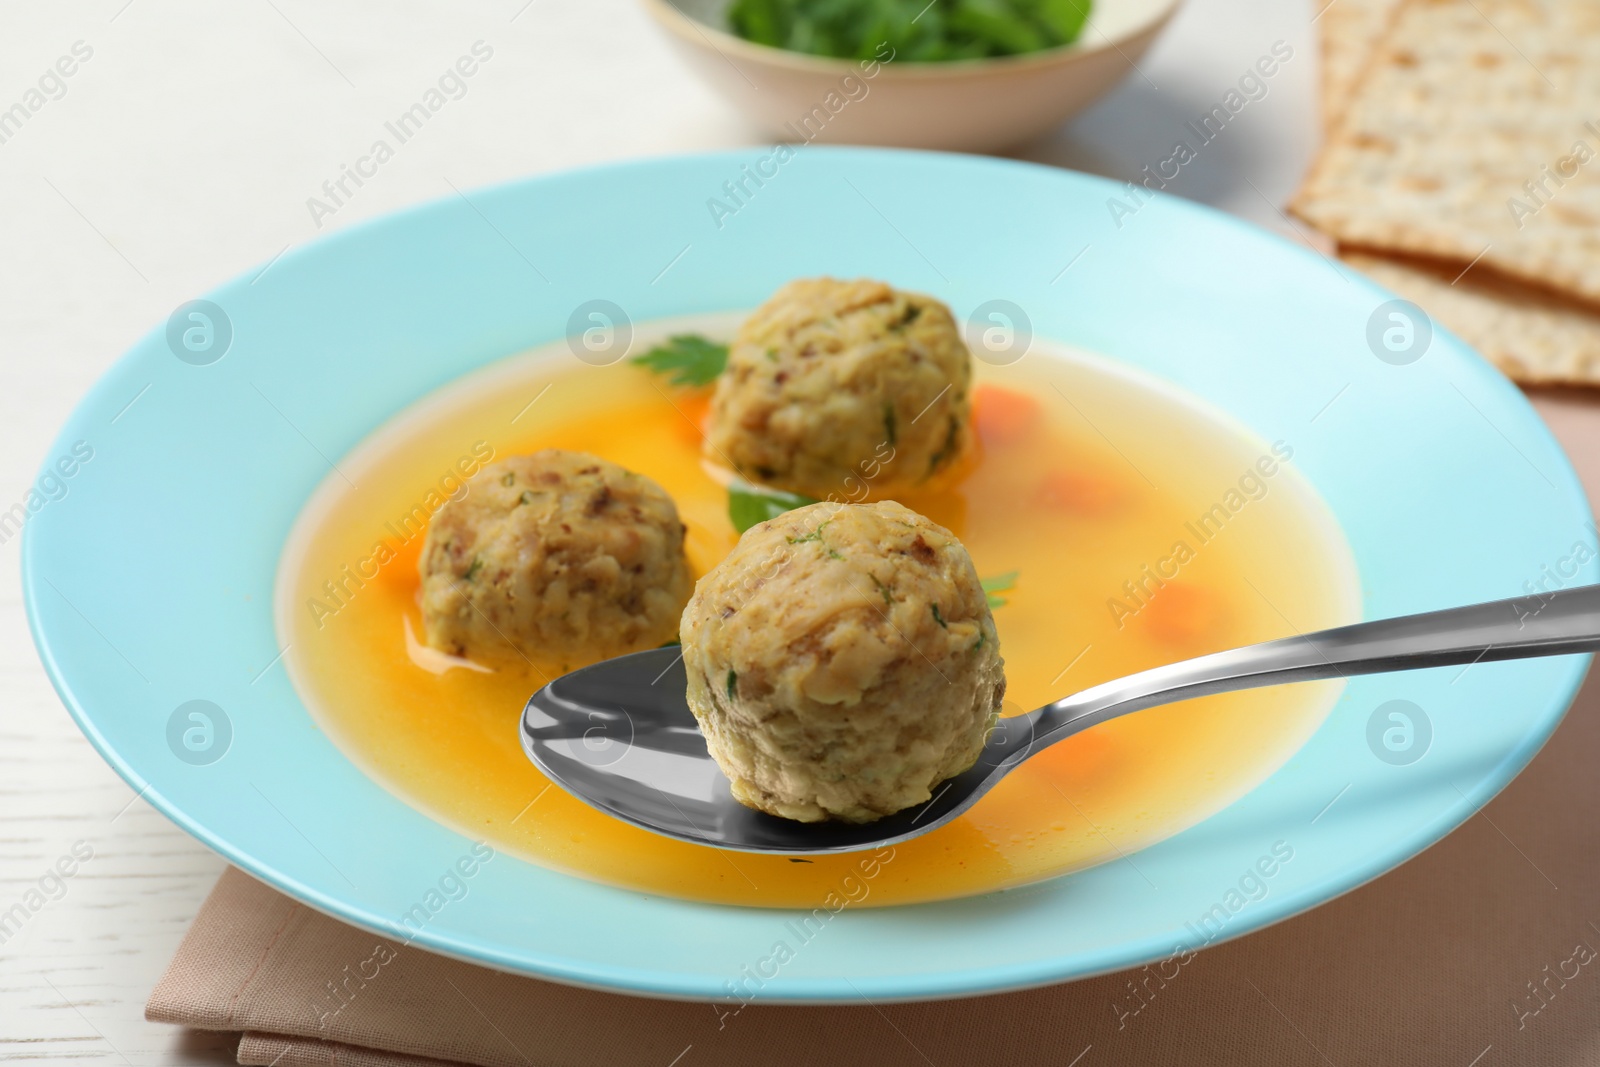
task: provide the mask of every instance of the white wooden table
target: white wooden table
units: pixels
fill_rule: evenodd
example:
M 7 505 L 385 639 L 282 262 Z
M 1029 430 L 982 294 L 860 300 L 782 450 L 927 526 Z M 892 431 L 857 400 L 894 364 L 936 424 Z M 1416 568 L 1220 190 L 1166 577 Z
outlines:
M 0 2 L 0 112 L 22 101 L 61 57 L 90 52 L 59 85 L 47 77 L 44 103 L 0 144 L 0 513 L 23 498 L 70 408 L 117 356 L 181 302 L 318 235 L 306 203 L 459 56 L 480 40 L 495 50 L 462 99 L 454 101 L 329 220 L 324 232 L 413 203 L 513 177 L 620 158 L 756 144 L 766 140 L 684 72 L 632 0 L 349 0 L 334 6 L 295 0 L 88 0 L 81 3 L 29 4 Z M 231 1063 L 231 1046 L 142 1021 L 142 1004 L 223 863 L 152 810 L 97 757 L 61 707 L 37 660 L 21 609 L 17 536 L 0 543 L 0 913 L 17 903 L 77 841 L 94 857 L 0 946 L 0 1061 Z M 1310 0 L 1191 0 L 1165 37 L 1112 97 L 1021 157 L 1127 178 L 1169 155 L 1185 121 L 1209 112 L 1251 64 L 1281 38 L 1296 50 L 1268 88 L 1167 190 L 1217 205 L 1288 233 L 1292 225 L 1278 213 L 1314 150 L 1316 55 Z

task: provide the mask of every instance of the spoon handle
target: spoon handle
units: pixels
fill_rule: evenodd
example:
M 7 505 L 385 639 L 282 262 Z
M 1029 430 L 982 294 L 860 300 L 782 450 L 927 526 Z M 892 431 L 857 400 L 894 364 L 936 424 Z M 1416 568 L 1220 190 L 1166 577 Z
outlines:
M 1212 694 L 1269 685 L 1431 667 L 1600 651 L 1600 586 L 1590 585 L 1465 607 L 1362 623 L 1248 646 L 1166 665 L 1099 685 L 1039 709 L 1033 723 L 1033 750 L 1106 720 L 1149 707 Z

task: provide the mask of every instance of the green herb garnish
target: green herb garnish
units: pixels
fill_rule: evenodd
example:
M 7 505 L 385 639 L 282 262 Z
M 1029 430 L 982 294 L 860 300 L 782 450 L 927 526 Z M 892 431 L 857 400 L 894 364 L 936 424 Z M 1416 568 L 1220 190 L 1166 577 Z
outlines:
M 1079 37 L 1090 13 L 1090 0 L 753 0 L 734 0 L 728 11 L 728 22 L 736 34 L 757 43 L 799 52 L 843 58 L 901 62 L 934 62 L 1028 53 L 1072 43 Z
M 715 343 L 697 334 L 673 335 L 666 344 L 656 346 L 631 361 L 657 373 L 670 375 L 669 383 L 678 386 L 703 386 L 715 380 L 727 366 L 728 346 Z
M 810 497 L 751 487 L 730 487 L 728 509 L 729 517 L 737 532 L 742 533 L 762 522 L 767 521 L 791 510 L 818 502 Z
M 727 674 L 726 683 L 726 691 L 728 699 L 732 700 L 734 698 L 737 681 L 737 676 L 735 671 L 729 670 Z
M 802 536 L 786 538 L 787 542 L 792 545 L 814 542 L 819 544 L 829 558 L 842 561 L 845 557 L 824 540 L 823 530 L 832 519 L 821 522 L 815 529 Z
M 986 594 L 988 605 L 991 609 L 1001 607 L 1008 603 L 1007 599 L 996 595 L 997 593 L 1013 590 L 1020 572 L 1013 571 L 990 578 L 981 579 L 980 584 Z
M 942 628 L 948 629 L 948 625 L 941 613 L 937 603 L 930 604 L 932 616 L 937 624 Z
M 823 542 L 823 530 L 830 520 L 825 520 L 810 532 L 799 537 L 788 537 L 786 539 L 789 544 L 799 544 L 811 542 Z
M 470 582 L 474 580 L 477 573 L 483 568 L 484 562 L 481 557 L 474 557 L 464 577 L 466 581 Z

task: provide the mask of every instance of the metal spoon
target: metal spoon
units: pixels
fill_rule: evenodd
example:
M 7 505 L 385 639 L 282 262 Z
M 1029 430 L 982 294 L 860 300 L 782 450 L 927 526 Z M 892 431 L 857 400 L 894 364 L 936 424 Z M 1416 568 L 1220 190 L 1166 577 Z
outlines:
M 666 836 L 731 850 L 805 855 L 856 851 L 894 844 L 929 832 L 957 818 L 1028 757 L 1063 739 L 1123 714 L 1191 698 L 1254 687 L 1381 672 L 1600 651 L 1600 585 L 1337 628 L 1197 657 L 1095 686 L 1027 714 L 1000 719 L 976 765 L 934 788 L 931 800 L 869 824 L 800 823 L 748 809 L 733 799 L 727 780 L 710 756 L 686 700 L 686 674 L 679 649 L 671 646 L 608 660 L 560 677 L 533 694 L 520 723 L 524 749 L 545 775 L 578 798 L 622 820 Z

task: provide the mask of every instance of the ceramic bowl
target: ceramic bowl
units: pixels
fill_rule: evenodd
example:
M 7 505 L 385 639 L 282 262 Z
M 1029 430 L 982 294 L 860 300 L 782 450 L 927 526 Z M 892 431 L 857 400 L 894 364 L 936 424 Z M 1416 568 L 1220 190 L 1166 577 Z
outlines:
M 729 32 L 726 16 L 729 0 L 642 0 L 690 67 L 767 133 L 787 143 L 821 142 L 981 152 L 1005 149 L 1042 135 L 1091 104 L 1131 73 L 1179 6 L 1179 0 L 1096 0 L 1088 23 L 1075 44 L 1028 55 L 937 63 L 897 63 L 886 46 L 879 61 L 860 62 L 797 53 L 748 42 Z

